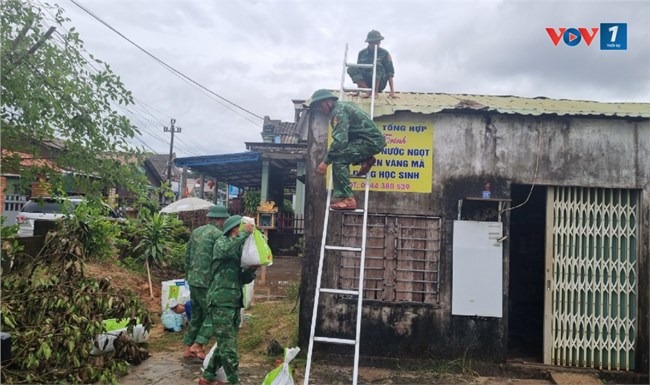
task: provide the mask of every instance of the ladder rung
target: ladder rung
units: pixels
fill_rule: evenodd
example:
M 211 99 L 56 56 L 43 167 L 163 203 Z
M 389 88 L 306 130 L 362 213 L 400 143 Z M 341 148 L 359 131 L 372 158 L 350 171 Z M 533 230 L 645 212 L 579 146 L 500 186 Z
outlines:
M 344 92 L 370 92 L 373 90 L 370 88 L 343 88 Z
M 330 246 L 326 245 L 325 248 L 327 250 L 349 251 L 361 252 L 362 249 L 360 247 L 356 247 L 336 246 Z
M 347 210 L 333 209 L 331 208 L 328 210 L 337 212 L 352 213 L 362 213 L 365 211 L 362 209 Z
M 322 288 L 319 290 L 323 293 L 339 294 L 348 295 L 357 295 L 360 293 L 356 290 L 352 290 L 334 289 L 326 288 Z
M 349 345 L 355 345 L 356 341 L 352 339 L 344 339 L 336 338 L 322 337 L 314 336 L 314 341 L 320 342 L 324 342 L 336 344 Z
M 373 64 L 368 64 L 350 63 L 345 64 L 349 67 L 358 68 L 373 68 Z

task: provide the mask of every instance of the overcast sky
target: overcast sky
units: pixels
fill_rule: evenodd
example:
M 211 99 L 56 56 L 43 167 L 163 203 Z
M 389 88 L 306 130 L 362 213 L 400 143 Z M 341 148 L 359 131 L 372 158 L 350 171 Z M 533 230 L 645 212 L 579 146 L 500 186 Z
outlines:
M 395 90 L 406 92 L 489 94 L 621 102 L 650 102 L 650 1 L 445 1 L 417 0 L 375 1 L 341 0 L 319 1 L 227 0 L 77 0 L 122 33 L 164 61 L 211 90 L 258 115 L 293 122 L 293 99 L 306 99 L 317 88 L 337 89 L 340 85 L 344 47 L 349 42 L 351 59 L 367 44 L 363 42 L 369 29 L 377 29 L 385 36 L 382 46 L 390 52 L 395 63 Z M 67 0 L 56 0 L 66 11 L 84 41 L 89 52 L 107 62 L 134 94 L 139 105 L 133 108 L 133 121 L 144 133 L 141 139 L 151 148 L 161 153 L 169 152 L 168 135 L 161 131 L 173 116 L 182 130 L 174 144 L 178 156 L 210 155 L 245 151 L 245 142 L 261 142 L 261 120 L 244 112 L 235 113 L 189 85 Z M 554 47 L 545 27 L 599 27 L 601 23 L 627 23 L 628 50 L 622 51 L 600 50 L 600 31 L 590 46 L 567 47 L 562 41 Z

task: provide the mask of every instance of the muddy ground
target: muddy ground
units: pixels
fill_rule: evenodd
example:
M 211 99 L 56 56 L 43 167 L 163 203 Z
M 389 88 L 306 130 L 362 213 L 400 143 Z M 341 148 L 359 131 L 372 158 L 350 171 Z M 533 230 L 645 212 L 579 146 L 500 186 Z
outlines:
M 503 364 L 487 363 L 459 363 L 452 360 L 444 364 L 425 361 L 417 362 L 396 362 L 378 367 L 360 365 L 358 383 L 363 384 L 511 384 L 523 385 L 532 384 L 572 383 L 591 384 L 616 383 L 647 383 L 647 377 L 634 376 L 623 378 L 590 370 L 577 370 L 577 375 L 586 373 L 587 380 L 577 379 L 562 380 L 552 376 L 553 373 L 576 373 L 575 370 L 550 367 L 535 363 L 508 362 Z M 166 333 L 158 323 L 151 331 L 148 347 L 152 357 L 137 366 L 131 367 L 129 374 L 120 379 L 120 383 L 126 385 L 153 384 L 157 385 L 188 384 L 197 384 L 201 373 L 201 361 L 182 357 L 184 346 L 181 341 L 184 333 Z M 265 274 L 259 273 L 255 288 L 255 302 L 279 301 L 285 296 L 288 287 L 299 282 L 301 266 L 300 257 L 275 257 L 274 265 L 266 269 Z M 160 313 L 160 285 L 154 288 L 154 299 L 150 298 L 148 286 L 145 279 L 134 277 L 118 268 L 104 265 L 90 267 L 92 274 L 112 277 L 115 284 L 127 286 L 135 290 L 153 312 Z M 243 354 L 240 361 L 240 378 L 243 385 L 261 385 L 265 375 L 276 366 L 275 358 L 264 355 L 264 346 L 256 351 Z M 311 384 L 352 384 L 352 360 L 349 365 L 339 366 L 323 361 L 315 361 L 312 365 Z M 305 359 L 302 354 L 293 366 L 295 384 L 303 384 Z M 247 325 L 243 325 L 242 333 L 246 333 Z M 256 311 L 254 305 L 250 312 Z

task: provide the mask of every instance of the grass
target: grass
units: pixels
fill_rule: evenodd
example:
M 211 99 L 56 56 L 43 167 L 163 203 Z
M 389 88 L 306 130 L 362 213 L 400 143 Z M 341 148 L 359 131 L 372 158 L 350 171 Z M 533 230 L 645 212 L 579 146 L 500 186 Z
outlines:
M 184 346 L 182 342 L 186 330 L 185 329 L 180 332 L 168 332 L 164 331 L 160 333 L 155 333 L 154 335 L 150 335 L 149 339 L 146 345 L 147 349 L 152 352 L 158 352 L 163 351 L 167 352 L 174 351 L 178 351 L 184 349 Z M 158 325 L 157 327 L 163 328 Z
M 298 338 L 298 310 L 291 311 L 296 300 L 287 298 L 283 300 L 255 303 L 243 313 L 250 314 L 249 320 L 244 322 L 243 327 L 239 329 L 238 346 L 239 354 L 250 354 L 260 357 L 267 357 L 266 349 L 272 340 L 276 340 L 282 347 L 290 347 L 297 346 Z M 146 346 L 151 352 L 162 351 L 178 351 L 185 348 L 182 342 L 186 329 L 182 331 L 173 333 L 160 330 L 152 333 Z M 156 328 L 162 328 L 158 319 Z M 215 341 L 213 337 L 211 344 Z
M 296 346 L 298 341 L 298 311 L 290 312 L 294 306 L 294 301 L 287 299 L 280 301 L 273 301 L 256 303 L 249 309 L 245 311 L 245 314 L 251 314 L 250 319 L 246 322 L 244 327 L 240 330 L 239 337 L 239 350 L 241 354 L 250 353 L 266 354 L 266 349 L 270 341 L 275 340 L 282 346 L 287 347 Z

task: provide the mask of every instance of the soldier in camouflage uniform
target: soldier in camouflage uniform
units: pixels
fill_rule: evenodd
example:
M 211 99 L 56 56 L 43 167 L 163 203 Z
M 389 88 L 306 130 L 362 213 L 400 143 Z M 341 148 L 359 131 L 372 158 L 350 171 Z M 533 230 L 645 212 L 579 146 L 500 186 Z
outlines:
M 186 346 L 184 354 L 185 358 L 195 357 L 203 359 L 205 355 L 203 348 L 208 342 L 212 334 L 212 326 L 208 312 L 207 295 L 211 277 L 210 268 L 213 257 L 213 249 L 215 241 L 222 235 L 221 229 L 226 219 L 229 215 L 225 207 L 221 205 L 214 205 L 206 215 L 209 223 L 194 230 L 188 243 L 185 264 L 186 280 L 190 287 L 190 298 L 192 306 L 190 323 L 183 342 Z
M 242 286 L 255 280 L 255 271 L 257 267 L 247 268 L 241 268 L 241 259 L 244 242 L 254 229 L 254 225 L 248 223 L 240 234 L 241 215 L 229 217 L 224 224 L 224 236 L 220 237 L 215 244 L 211 269 L 212 279 L 208 294 L 208 304 L 214 332 L 218 344 L 208 365 L 199 381 L 199 385 L 214 385 L 223 383 L 217 380 L 215 374 L 217 369 L 223 365 L 229 384 L 239 384 L 238 371 L 239 359 L 237 351 L 237 333 L 240 322 L 240 310 L 243 306 L 242 299 Z
M 395 98 L 393 81 L 394 73 L 394 68 L 391 56 L 387 50 L 379 47 L 381 42 L 384 38 L 379 31 L 373 30 L 368 33 L 366 41 L 369 46 L 359 52 L 357 64 L 373 64 L 374 58 L 374 49 L 377 48 L 376 86 L 374 90 L 378 93 L 383 91 L 388 83 L 390 90 L 389 96 Z M 372 69 L 353 67 L 348 67 L 347 71 L 353 82 L 362 88 L 369 88 L 372 83 Z M 365 97 L 371 96 L 368 92 Z
M 333 128 L 332 135 L 332 141 L 325 159 L 319 165 L 316 171 L 323 176 L 326 172 L 328 164 L 332 164 L 333 196 L 335 200 L 329 208 L 339 210 L 352 210 L 356 208 L 356 204 L 350 184 L 349 175 L 349 164 L 362 164 L 357 176 L 364 176 L 376 162 L 374 155 L 379 153 L 387 145 L 384 136 L 377 126 L 365 112 L 353 103 L 341 101 L 330 91 L 322 89 L 313 93 L 310 103 L 310 108 L 319 110 L 323 113 L 328 115 L 328 120 Z

